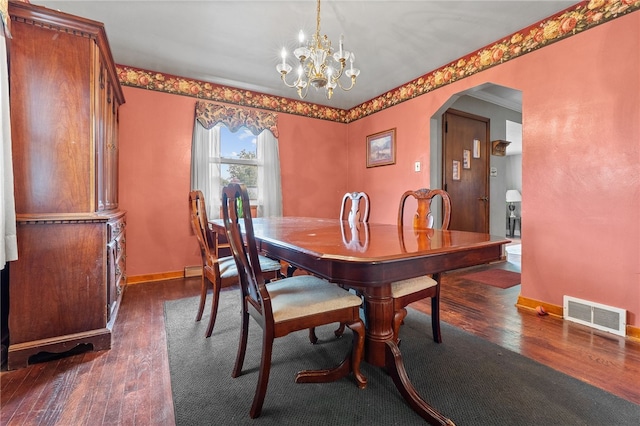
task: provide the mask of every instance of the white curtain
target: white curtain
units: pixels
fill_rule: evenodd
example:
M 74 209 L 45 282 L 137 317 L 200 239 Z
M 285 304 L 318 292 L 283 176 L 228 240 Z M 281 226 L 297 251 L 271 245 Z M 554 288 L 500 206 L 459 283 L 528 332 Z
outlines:
M 220 217 L 222 182 L 220 172 L 220 133 L 219 126 L 213 126 L 210 130 L 206 129 L 195 119 L 192 146 L 191 181 L 191 190 L 201 190 L 205 198 L 208 218 L 215 219 Z M 258 217 L 282 216 L 282 201 L 278 141 L 269 130 L 264 130 L 257 138 L 257 154 L 259 162 L 258 171 Z
M 278 217 L 282 216 L 282 205 L 281 182 L 278 141 L 269 130 L 264 130 L 257 138 L 257 154 L 262 163 L 258 169 L 258 216 L 263 217 Z
M 0 245 L 0 263 L 3 270 L 7 261 L 17 260 L 18 256 L 17 246 L 15 205 L 13 179 L 10 114 L 9 109 L 9 100 L 7 56 L 5 33 L 0 22 L 0 141 L 1 147 L 0 154 L 0 193 L 0 237 L 3 241 Z
M 211 219 L 216 219 L 220 217 L 221 197 L 221 167 L 219 162 L 220 152 L 220 131 L 219 126 L 215 126 L 208 130 L 202 126 L 198 120 L 195 120 L 192 143 L 191 174 L 191 190 L 201 190 L 205 199 L 207 210 L 207 217 Z

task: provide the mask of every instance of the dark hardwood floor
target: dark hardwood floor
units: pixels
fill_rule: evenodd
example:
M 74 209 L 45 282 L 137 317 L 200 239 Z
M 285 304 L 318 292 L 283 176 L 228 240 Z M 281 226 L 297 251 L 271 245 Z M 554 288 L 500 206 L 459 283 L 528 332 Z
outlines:
M 125 292 L 114 332 L 112 350 L 82 353 L 32 365 L 20 370 L 0 373 L 1 425 L 173 425 L 174 419 L 164 326 L 163 301 L 198 295 L 199 277 L 128 286 Z M 459 278 L 465 271 L 455 271 L 444 276 L 442 287 L 442 320 L 640 405 L 640 342 L 615 336 L 549 316 L 541 317 L 532 312 L 519 310 L 514 306 L 520 290 L 519 286 L 504 290 Z M 481 267 L 517 269 L 511 262 Z M 413 306 L 429 313 L 429 301 Z

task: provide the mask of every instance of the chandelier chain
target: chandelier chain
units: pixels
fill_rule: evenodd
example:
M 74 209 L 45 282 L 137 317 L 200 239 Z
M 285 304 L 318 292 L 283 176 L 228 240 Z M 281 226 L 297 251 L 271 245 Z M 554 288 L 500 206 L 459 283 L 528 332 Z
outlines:
M 317 40 L 320 40 L 320 12 L 320 0 L 318 0 L 317 3 L 317 10 L 316 29 L 316 34 Z

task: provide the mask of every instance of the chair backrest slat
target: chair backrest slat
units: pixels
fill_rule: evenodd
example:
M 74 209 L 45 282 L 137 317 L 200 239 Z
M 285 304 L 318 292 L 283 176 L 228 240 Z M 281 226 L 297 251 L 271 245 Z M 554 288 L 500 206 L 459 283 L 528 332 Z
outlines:
M 351 205 L 346 219 L 352 224 L 356 222 L 368 222 L 370 208 L 369 197 L 365 192 L 349 192 L 344 194 L 341 207 L 340 216 L 340 220 L 345 220 L 345 210 L 350 199 Z M 364 200 L 364 209 L 361 208 L 360 200 Z
M 265 280 L 260 265 L 254 233 L 248 194 L 244 184 L 231 183 L 223 189 L 222 206 L 223 220 L 230 246 L 238 268 L 243 297 L 248 299 L 262 313 L 270 313 L 271 309 L 264 304 L 270 304 L 269 296 L 265 286 Z M 242 228 L 244 228 L 244 240 L 243 237 Z
M 434 224 L 434 219 L 431 208 L 434 197 L 441 196 L 443 205 L 443 216 L 441 229 L 447 230 L 449 226 L 451 213 L 451 201 L 447 192 L 440 189 L 431 189 L 423 188 L 414 191 L 412 190 L 406 191 L 401 197 L 398 215 L 398 227 L 403 229 L 404 223 L 404 217 L 405 203 L 408 197 L 413 196 L 417 201 L 417 208 L 413 218 L 413 228 L 419 230 L 432 229 Z
M 428 249 L 431 245 L 430 240 L 432 236 L 434 224 L 434 218 L 432 212 L 432 202 L 436 196 L 442 197 L 442 210 L 443 216 L 441 229 L 447 230 L 450 222 L 451 208 L 451 201 L 447 192 L 439 189 L 422 189 L 406 191 L 401 197 L 398 215 L 398 233 L 401 246 L 405 251 L 404 228 L 404 222 L 403 218 L 404 214 L 406 200 L 410 197 L 416 198 L 417 206 L 412 222 L 415 236 L 417 241 L 418 249 Z M 442 237 L 448 239 L 447 234 Z
M 203 264 L 209 264 L 217 258 L 217 239 L 214 232 L 210 230 L 206 210 L 206 206 L 203 194 L 200 190 L 194 190 L 189 193 L 191 220 L 192 227 L 200 245 Z

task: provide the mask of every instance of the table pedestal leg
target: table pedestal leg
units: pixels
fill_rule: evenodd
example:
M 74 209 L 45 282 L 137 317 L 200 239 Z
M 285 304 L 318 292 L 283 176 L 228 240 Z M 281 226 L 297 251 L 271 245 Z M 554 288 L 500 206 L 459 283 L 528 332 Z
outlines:
M 409 379 L 404 366 L 401 353 L 394 339 L 392 324 L 394 314 L 393 305 L 393 299 L 391 295 L 391 285 L 376 287 L 364 288 L 363 293 L 365 297 L 365 309 L 367 320 L 367 331 L 365 345 L 365 361 L 373 365 L 386 368 L 387 372 L 392 378 L 395 385 L 410 407 L 428 422 L 434 425 L 455 425 L 452 421 L 438 412 L 419 396 Z
M 452 421 L 438 412 L 425 401 L 422 399 L 413 386 L 408 377 L 402 360 L 402 356 L 398 347 L 393 341 L 387 341 L 385 353 L 387 372 L 392 378 L 397 388 L 411 408 L 432 425 L 455 425 Z

